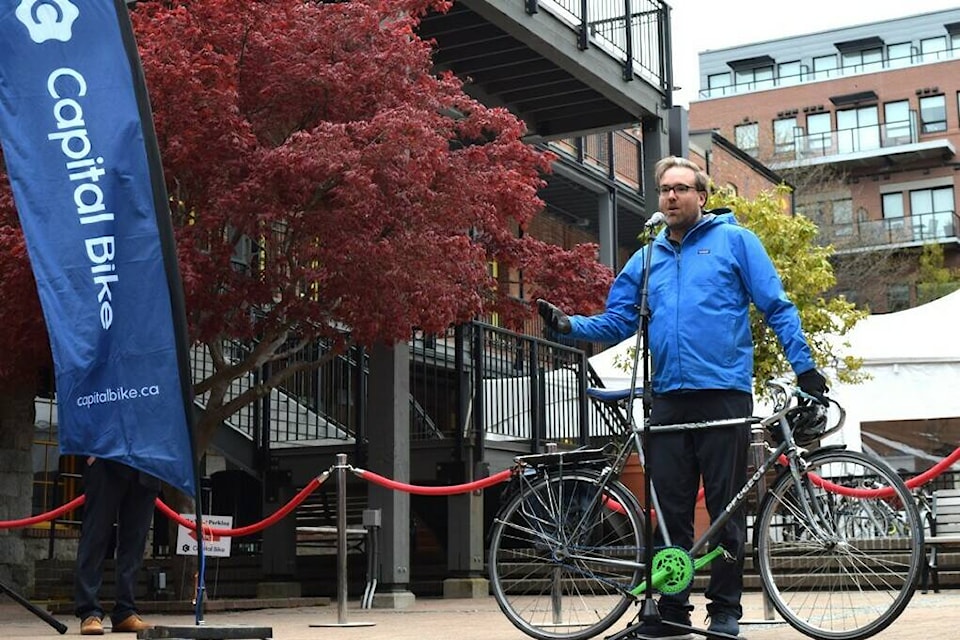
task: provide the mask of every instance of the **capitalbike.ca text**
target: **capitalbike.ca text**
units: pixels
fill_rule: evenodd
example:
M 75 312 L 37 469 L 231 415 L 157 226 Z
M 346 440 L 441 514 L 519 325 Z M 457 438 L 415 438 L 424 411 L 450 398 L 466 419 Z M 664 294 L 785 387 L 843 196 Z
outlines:
M 137 388 L 131 388 L 119 387 L 115 389 L 111 388 L 78 397 L 76 403 L 78 407 L 89 407 L 97 405 L 130 400 L 160 395 L 160 387 L 157 385 L 150 385 Z
M 47 78 L 47 93 L 56 100 L 53 106 L 53 113 L 58 130 L 47 135 L 49 141 L 59 141 L 62 155 L 66 158 L 65 167 L 70 181 L 75 184 L 73 191 L 73 202 L 80 224 L 90 231 L 85 233 L 84 242 L 92 280 L 97 290 L 100 325 L 107 331 L 113 322 L 113 296 L 111 285 L 119 280 L 114 262 L 116 250 L 114 235 L 102 233 L 111 229 L 114 216 L 105 205 L 103 191 L 97 183 L 105 173 L 104 158 L 94 154 L 84 119 L 83 108 L 76 98 L 83 98 L 87 92 L 87 81 L 78 71 L 68 68 L 57 68 Z

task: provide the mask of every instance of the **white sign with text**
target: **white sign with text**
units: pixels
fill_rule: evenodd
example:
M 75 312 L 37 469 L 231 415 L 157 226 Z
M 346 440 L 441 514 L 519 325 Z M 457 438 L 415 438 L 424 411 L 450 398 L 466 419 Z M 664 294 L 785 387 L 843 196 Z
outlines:
M 204 552 L 206 556 L 215 557 L 230 557 L 232 537 L 204 534 Z M 190 529 L 180 524 L 178 528 L 176 554 L 181 555 L 197 555 L 196 527 Z M 203 526 L 215 529 L 231 529 L 233 520 L 232 516 L 203 515 Z M 183 519 L 195 522 L 195 514 L 180 514 Z

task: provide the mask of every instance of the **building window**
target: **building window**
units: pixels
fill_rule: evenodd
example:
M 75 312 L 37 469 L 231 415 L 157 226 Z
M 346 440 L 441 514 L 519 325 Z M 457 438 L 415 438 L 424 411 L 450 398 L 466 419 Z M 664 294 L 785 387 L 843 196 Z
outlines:
M 799 84 L 803 81 L 801 66 L 799 61 L 795 61 L 778 64 L 778 81 L 780 86 L 789 86 Z
M 914 235 L 914 239 L 926 242 L 955 236 L 953 223 L 954 215 L 954 195 L 952 186 L 936 188 L 915 190 L 910 192 L 911 221 Z
M 933 133 L 946 131 L 947 127 L 946 119 L 945 98 L 943 95 L 931 96 L 920 98 L 920 116 L 922 127 L 921 129 L 922 133 Z
M 898 192 L 894 193 L 882 194 L 882 214 L 884 219 L 894 221 L 899 220 L 901 224 L 905 214 L 902 193 Z
M 773 123 L 774 131 L 774 152 L 777 154 L 794 154 L 796 146 L 797 124 L 797 119 L 793 117 L 775 120 Z
M 845 73 L 855 73 L 882 70 L 883 64 L 883 52 L 881 47 L 868 49 L 843 52 L 841 56 L 842 67 Z
M 920 62 L 932 62 L 947 58 L 947 43 L 945 35 L 937 37 L 924 39 L 920 40 Z
M 774 79 L 773 66 L 763 66 L 749 69 L 739 69 L 735 71 L 736 85 L 738 91 L 747 90 L 754 90 L 770 88 L 774 86 Z
M 708 86 L 709 96 L 711 97 L 727 95 L 728 89 L 731 85 L 731 73 L 727 73 L 713 74 L 708 76 Z
M 838 76 L 838 64 L 836 54 L 822 56 L 813 58 L 813 80 L 821 80 Z
M 887 68 L 897 68 L 909 66 L 912 62 L 912 46 L 910 42 L 891 44 L 887 48 Z
M 884 115 L 883 146 L 893 146 L 910 143 L 914 140 L 911 131 L 909 101 L 904 100 L 884 104 Z
M 832 134 L 830 113 L 817 113 L 819 114 L 809 115 L 806 120 L 807 124 L 808 146 L 809 151 L 817 155 L 825 155 L 831 151 L 833 146 L 831 140 Z
M 898 283 L 889 285 L 887 292 L 887 312 L 901 311 L 910 307 L 910 288 L 909 284 Z
M 756 122 L 735 126 L 735 143 L 737 147 L 751 155 L 756 156 L 759 150 L 759 126 Z
M 849 153 L 868 150 L 880 149 L 878 110 L 877 106 L 871 106 L 837 111 L 837 136 L 838 152 L 843 153 Z
M 853 208 L 852 199 L 841 199 L 832 201 L 833 233 L 835 237 L 845 237 L 853 235 Z

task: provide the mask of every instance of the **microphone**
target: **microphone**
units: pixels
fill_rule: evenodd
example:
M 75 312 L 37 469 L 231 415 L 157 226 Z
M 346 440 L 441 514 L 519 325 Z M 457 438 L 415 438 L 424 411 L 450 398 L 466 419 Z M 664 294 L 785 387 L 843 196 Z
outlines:
M 647 228 L 651 228 L 657 226 L 661 224 L 665 221 L 666 217 L 661 211 L 657 211 L 645 222 L 644 227 Z

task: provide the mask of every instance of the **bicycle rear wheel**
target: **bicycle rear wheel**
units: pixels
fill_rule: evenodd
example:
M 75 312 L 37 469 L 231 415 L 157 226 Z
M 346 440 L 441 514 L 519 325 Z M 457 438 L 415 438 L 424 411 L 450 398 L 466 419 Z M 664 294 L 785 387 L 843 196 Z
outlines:
M 499 511 L 491 531 L 489 574 L 494 595 L 502 611 L 514 625 L 529 636 L 543 640 L 584 640 L 602 633 L 622 616 L 634 598 L 628 591 L 642 579 L 642 519 L 640 507 L 632 493 L 620 482 L 610 481 L 600 490 L 599 473 L 588 471 L 572 471 L 561 476 L 520 478 L 521 486 Z
M 754 536 L 755 554 L 763 584 L 774 606 L 789 624 L 801 632 L 817 639 L 856 640 L 870 637 L 890 625 L 910 602 L 920 574 L 923 554 L 923 529 L 915 502 L 905 484 L 888 465 L 863 453 L 841 450 L 826 450 L 813 454 L 797 482 L 788 469 L 774 483 L 760 507 Z

